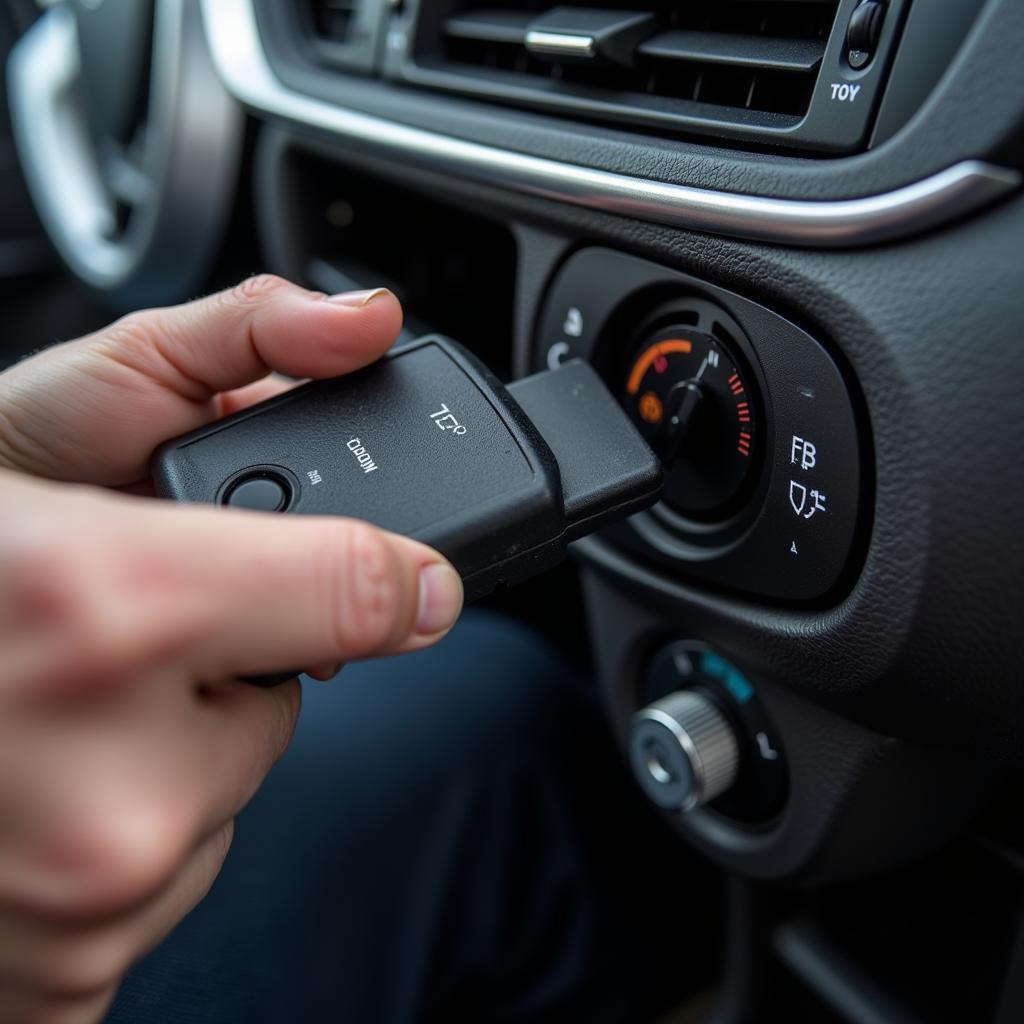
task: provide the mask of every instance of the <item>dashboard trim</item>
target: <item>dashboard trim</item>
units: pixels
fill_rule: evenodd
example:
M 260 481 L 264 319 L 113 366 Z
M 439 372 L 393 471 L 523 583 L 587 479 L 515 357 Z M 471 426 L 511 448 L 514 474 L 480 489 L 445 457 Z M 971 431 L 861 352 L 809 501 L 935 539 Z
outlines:
M 633 177 L 497 148 L 339 107 L 289 88 L 280 81 L 267 60 L 259 34 L 253 0 L 202 0 L 202 11 L 213 62 L 228 90 L 253 110 L 345 137 L 370 151 L 402 159 L 428 169 L 561 202 L 657 224 L 760 241 L 810 247 L 852 247 L 870 245 L 922 232 L 961 217 L 1014 191 L 1023 179 L 1019 171 L 978 160 L 963 160 L 925 178 L 883 193 L 841 200 L 797 200 L 741 194 Z

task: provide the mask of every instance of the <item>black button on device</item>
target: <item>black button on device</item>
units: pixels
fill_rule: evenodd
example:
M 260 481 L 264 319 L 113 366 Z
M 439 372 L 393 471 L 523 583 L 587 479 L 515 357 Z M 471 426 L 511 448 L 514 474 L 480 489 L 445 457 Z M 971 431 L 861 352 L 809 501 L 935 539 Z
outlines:
M 885 4 L 876 0 L 863 0 L 853 11 L 848 25 L 846 38 L 847 60 L 851 68 L 858 70 L 866 66 L 872 58 L 878 43 L 885 11 Z
M 257 511 L 274 512 L 283 511 L 287 506 L 290 496 L 290 490 L 284 482 L 278 478 L 264 474 L 246 477 L 232 487 L 223 501 L 227 505 Z

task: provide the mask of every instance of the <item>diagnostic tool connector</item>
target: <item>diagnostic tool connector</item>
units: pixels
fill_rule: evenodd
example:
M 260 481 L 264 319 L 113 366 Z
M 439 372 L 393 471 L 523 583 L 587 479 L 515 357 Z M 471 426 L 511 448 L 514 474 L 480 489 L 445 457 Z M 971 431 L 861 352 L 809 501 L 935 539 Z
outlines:
M 349 376 L 310 383 L 163 445 L 154 456 L 153 473 L 158 493 L 181 501 L 217 503 L 264 511 L 357 517 L 432 545 L 448 557 L 463 577 L 468 600 L 520 581 L 560 561 L 570 541 L 654 503 L 661 492 L 661 464 L 591 366 L 580 360 L 504 386 L 462 346 L 444 337 L 429 336 L 392 350 L 385 358 Z

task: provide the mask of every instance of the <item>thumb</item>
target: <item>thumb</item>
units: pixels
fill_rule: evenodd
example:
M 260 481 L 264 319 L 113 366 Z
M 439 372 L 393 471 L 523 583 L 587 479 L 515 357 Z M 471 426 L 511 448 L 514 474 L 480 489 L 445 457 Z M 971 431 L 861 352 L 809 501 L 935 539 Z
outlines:
M 4 372 L 0 392 L 0 416 L 6 427 L 0 435 L 0 464 L 44 477 L 120 487 L 148 478 L 147 458 L 160 442 L 220 417 L 226 409 L 219 396 L 259 380 L 273 370 L 295 377 L 329 377 L 349 372 L 378 358 L 394 340 L 401 326 L 401 306 L 386 289 L 326 297 L 271 276 L 257 276 L 227 291 L 181 306 L 137 312 L 88 337 L 49 349 Z
M 292 669 L 412 650 L 436 641 L 452 627 L 462 607 L 463 591 L 458 573 L 440 554 L 419 543 L 356 520 L 326 517 L 275 517 L 231 509 L 171 505 L 118 496 L 115 504 L 128 508 L 108 534 L 113 553 L 100 560 L 123 574 L 106 591 L 122 604 L 121 636 L 151 637 L 144 647 L 155 657 L 171 649 L 194 676 L 211 679 Z

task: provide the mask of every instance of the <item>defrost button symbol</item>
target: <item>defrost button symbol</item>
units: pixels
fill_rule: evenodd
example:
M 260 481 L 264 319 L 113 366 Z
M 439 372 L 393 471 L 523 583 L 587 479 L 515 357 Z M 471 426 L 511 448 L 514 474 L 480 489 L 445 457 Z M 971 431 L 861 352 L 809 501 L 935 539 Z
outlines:
M 790 503 L 796 515 L 804 519 L 811 519 L 819 512 L 823 513 L 827 511 L 826 506 L 826 496 L 816 489 L 809 491 L 806 486 L 791 479 L 789 487 L 789 495 Z

